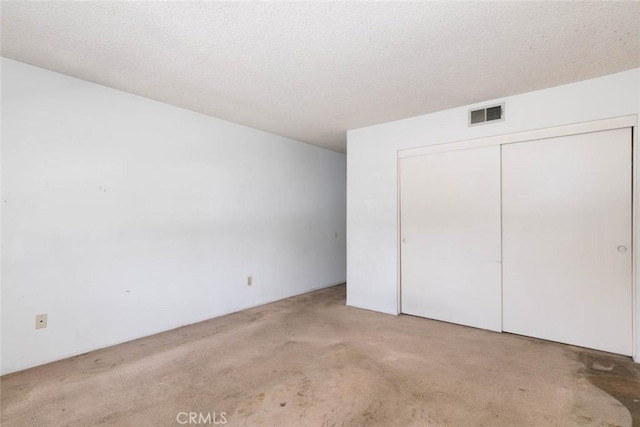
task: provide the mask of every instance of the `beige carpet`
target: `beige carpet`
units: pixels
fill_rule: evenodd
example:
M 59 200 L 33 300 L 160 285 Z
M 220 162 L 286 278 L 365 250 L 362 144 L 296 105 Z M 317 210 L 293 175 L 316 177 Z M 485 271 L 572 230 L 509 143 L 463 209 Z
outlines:
M 640 427 L 640 367 L 626 358 L 508 334 L 501 334 L 408 316 L 395 317 L 345 306 L 345 286 L 330 288 L 2 377 L 2 426 L 84 426 L 102 424 L 125 426 L 162 426 L 225 423 L 230 426 L 443 426 L 569 426 L 573 425 L 630 426 L 633 418 Z

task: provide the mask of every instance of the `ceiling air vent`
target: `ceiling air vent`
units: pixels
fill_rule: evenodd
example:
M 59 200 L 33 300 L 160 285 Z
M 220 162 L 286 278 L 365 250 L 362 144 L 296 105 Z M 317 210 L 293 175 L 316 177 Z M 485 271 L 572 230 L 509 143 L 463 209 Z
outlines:
M 491 122 L 504 120 L 504 103 L 497 105 L 473 110 L 469 110 L 469 126 Z

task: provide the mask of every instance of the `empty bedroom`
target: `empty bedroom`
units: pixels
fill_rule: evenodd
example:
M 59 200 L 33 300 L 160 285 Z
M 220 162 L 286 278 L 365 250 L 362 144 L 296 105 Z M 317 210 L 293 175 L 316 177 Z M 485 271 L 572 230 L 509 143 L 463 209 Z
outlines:
M 640 139 L 640 2 L 488 1 L 359 2 L 77 1 L 0 1 L 1 158 L 0 426 L 79 426 L 557 426 L 640 427 Z

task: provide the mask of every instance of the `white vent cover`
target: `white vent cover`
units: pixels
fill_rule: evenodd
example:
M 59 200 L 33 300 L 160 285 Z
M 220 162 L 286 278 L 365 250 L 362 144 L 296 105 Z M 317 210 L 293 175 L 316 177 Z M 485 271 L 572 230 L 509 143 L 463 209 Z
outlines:
M 504 103 L 501 104 L 485 107 L 479 109 L 469 110 L 469 126 L 487 123 L 489 122 L 504 121 Z

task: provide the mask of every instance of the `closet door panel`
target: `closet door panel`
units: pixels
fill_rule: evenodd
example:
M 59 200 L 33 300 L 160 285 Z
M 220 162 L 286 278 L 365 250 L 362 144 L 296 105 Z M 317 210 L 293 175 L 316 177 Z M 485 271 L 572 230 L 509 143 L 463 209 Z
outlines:
M 503 258 L 503 326 L 505 331 L 627 355 L 632 354 L 632 196 L 631 129 L 622 129 L 502 145 Z
M 500 177 L 500 146 L 494 146 L 405 158 L 400 160 L 401 214 L 401 305 L 403 313 L 492 330 L 501 330 L 501 258 Z

